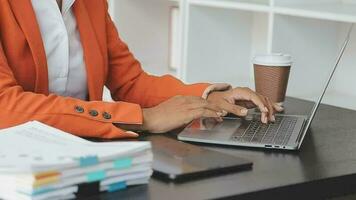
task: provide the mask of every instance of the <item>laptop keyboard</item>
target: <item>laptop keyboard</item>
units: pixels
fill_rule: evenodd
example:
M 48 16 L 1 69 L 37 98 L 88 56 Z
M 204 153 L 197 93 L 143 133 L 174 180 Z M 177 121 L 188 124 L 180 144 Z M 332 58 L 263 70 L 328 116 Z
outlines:
M 279 145 L 286 145 L 291 137 L 292 133 L 297 121 L 298 117 L 284 116 L 276 116 L 276 120 L 274 123 L 264 124 L 260 121 L 260 115 L 255 115 L 249 125 L 245 131 L 238 131 L 233 134 L 231 139 L 234 141 L 250 143 L 250 142 L 255 143 L 259 143 Z

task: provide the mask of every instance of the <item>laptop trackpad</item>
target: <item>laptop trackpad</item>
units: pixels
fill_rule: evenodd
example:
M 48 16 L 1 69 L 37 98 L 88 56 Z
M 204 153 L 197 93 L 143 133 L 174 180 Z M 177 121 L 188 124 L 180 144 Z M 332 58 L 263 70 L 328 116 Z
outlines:
M 211 139 L 217 139 L 222 140 L 220 139 L 228 140 L 234 132 L 241 130 L 239 128 L 244 124 L 240 118 L 227 118 L 222 122 L 217 122 L 215 119 L 211 118 L 205 118 L 203 119 L 195 120 L 190 126 L 185 129 L 185 132 L 190 134 L 188 135 L 194 135 L 194 138 Z

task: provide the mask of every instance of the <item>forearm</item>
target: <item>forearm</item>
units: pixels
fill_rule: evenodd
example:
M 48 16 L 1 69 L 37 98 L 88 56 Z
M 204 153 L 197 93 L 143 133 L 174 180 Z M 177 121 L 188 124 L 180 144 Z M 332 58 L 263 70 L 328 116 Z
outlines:
M 143 72 L 136 80 L 130 81 L 114 93 L 116 99 L 118 99 L 135 103 L 140 104 L 143 108 L 147 108 L 155 106 L 167 100 L 172 97 L 177 96 L 196 96 L 201 97 L 206 89 L 210 86 L 210 84 L 202 83 L 197 84 L 187 85 L 183 83 L 179 80 L 173 77 L 168 75 L 160 77 L 149 75 Z

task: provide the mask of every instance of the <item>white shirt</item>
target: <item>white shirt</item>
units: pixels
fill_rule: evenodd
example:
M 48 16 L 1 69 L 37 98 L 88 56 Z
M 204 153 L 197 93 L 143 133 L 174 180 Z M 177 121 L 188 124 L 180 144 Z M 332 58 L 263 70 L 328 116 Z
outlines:
M 75 0 L 63 0 L 62 5 L 62 13 L 56 1 L 57 0 L 32 0 L 32 5 L 36 15 L 45 49 L 48 67 L 49 92 L 62 96 L 68 96 L 85 100 L 87 100 L 88 93 L 86 71 L 83 53 L 83 48 L 81 43 L 79 31 L 77 25 L 76 19 L 72 10 Z

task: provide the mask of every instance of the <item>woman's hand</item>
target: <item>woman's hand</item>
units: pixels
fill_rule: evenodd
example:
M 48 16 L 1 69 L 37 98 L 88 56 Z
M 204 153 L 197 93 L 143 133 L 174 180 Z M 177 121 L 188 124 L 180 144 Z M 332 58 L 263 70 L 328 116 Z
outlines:
M 200 97 L 188 96 L 176 96 L 156 106 L 151 108 L 143 109 L 143 119 L 144 119 L 142 127 L 143 131 L 148 131 L 152 133 L 163 133 L 186 125 L 195 119 L 203 117 L 212 117 L 221 120 L 221 116 L 224 114 L 221 108 L 207 101 Z
M 261 121 L 264 123 L 268 123 L 268 121 L 275 122 L 275 117 L 274 115 L 276 111 L 278 112 L 283 111 L 282 107 L 270 101 L 267 97 L 260 95 L 252 90 L 248 88 L 244 87 L 237 87 L 237 88 L 224 91 L 217 91 L 210 93 L 207 99 L 210 102 L 219 106 L 223 110 L 227 112 L 232 113 L 238 116 L 246 116 L 248 112 L 247 109 L 251 108 L 258 107 L 261 112 Z

